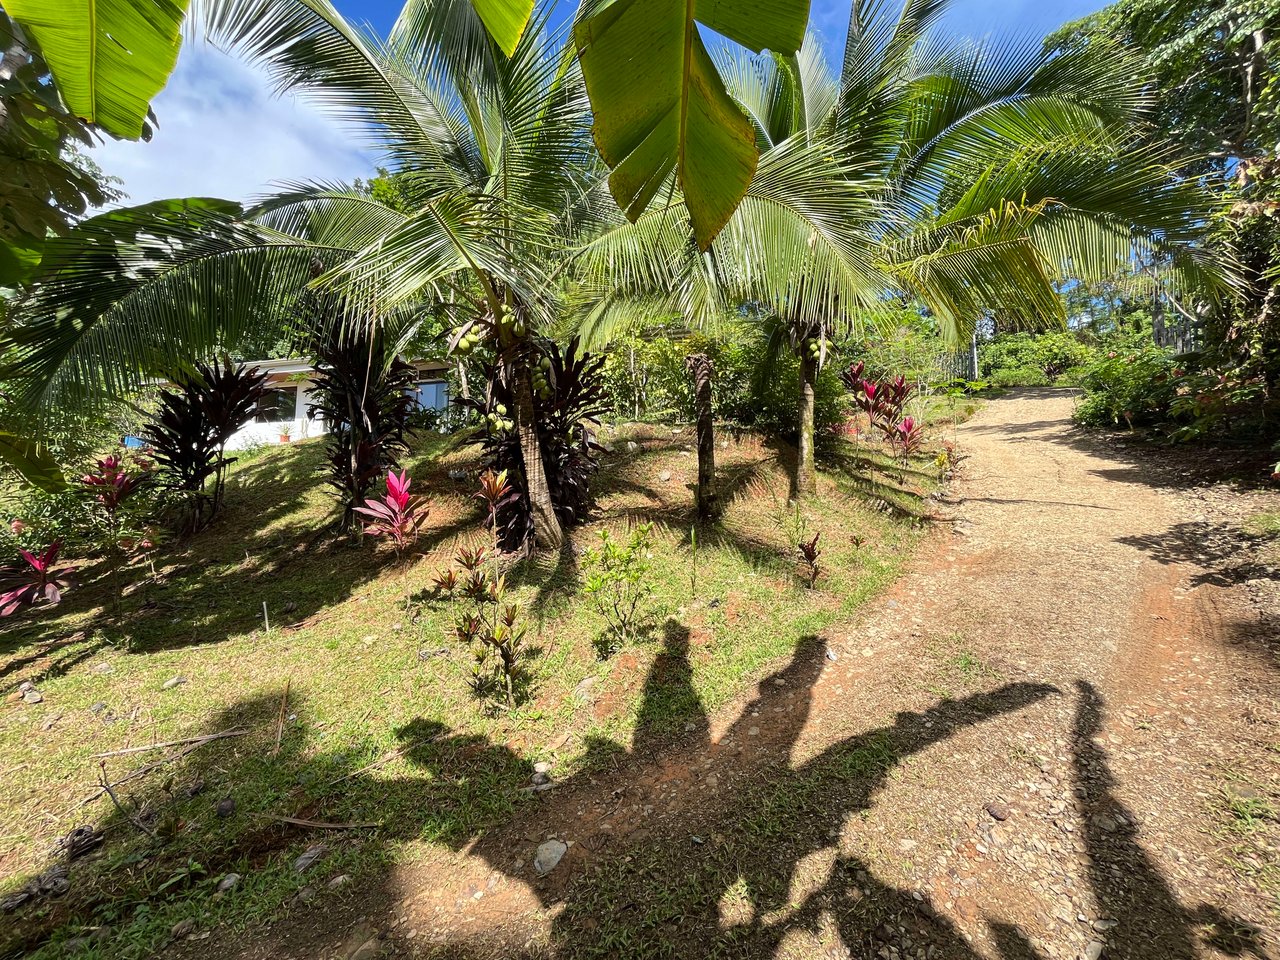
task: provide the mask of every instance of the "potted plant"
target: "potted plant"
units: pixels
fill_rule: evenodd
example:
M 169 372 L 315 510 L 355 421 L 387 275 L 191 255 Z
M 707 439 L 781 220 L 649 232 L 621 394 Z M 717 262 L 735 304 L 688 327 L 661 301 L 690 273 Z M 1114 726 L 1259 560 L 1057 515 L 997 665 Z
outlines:
M 286 443 L 290 442 L 292 429 L 291 425 L 285 424 L 280 429 L 279 439 L 281 443 Z

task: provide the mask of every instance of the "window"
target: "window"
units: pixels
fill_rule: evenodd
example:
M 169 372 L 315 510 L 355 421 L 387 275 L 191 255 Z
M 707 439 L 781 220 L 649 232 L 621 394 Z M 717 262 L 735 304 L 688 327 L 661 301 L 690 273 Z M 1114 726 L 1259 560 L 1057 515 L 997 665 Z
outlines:
M 262 423 L 274 423 L 289 422 L 295 420 L 297 393 L 296 387 L 270 389 L 266 390 L 259 402 L 255 416 L 255 422 Z
M 448 385 L 444 380 L 419 381 L 414 388 L 414 398 L 416 403 L 421 409 L 430 410 L 443 410 L 447 408 L 449 403 Z

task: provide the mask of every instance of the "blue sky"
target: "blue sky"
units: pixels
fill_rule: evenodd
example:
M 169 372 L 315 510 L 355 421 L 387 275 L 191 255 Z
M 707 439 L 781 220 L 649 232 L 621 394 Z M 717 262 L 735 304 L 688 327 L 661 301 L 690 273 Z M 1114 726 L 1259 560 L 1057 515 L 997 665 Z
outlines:
M 338 125 L 313 106 L 291 97 L 275 98 L 262 74 L 198 42 L 186 43 L 171 81 L 152 104 L 160 123 L 152 143 L 108 142 L 94 151 L 94 157 L 107 173 L 122 178 L 131 203 L 181 196 L 212 196 L 243 201 L 270 191 L 273 184 L 294 180 L 348 180 L 371 173 L 372 161 L 347 129 Z M 1103 0 L 955 0 L 940 27 L 955 34 L 977 38 L 991 34 L 1044 35 L 1063 23 L 1103 7 Z M 811 24 L 837 56 L 847 27 L 848 0 L 813 0 Z M 401 4 L 392 0 L 336 0 L 339 9 L 352 19 L 369 22 L 379 33 L 388 30 Z

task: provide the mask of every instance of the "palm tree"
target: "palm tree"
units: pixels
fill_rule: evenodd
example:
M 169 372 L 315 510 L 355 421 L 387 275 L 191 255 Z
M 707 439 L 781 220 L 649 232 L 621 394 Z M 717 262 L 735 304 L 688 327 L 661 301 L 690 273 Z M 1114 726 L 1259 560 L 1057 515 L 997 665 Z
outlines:
M 762 159 L 741 206 L 704 257 L 682 245 L 678 211 L 651 209 L 635 225 L 617 224 L 582 250 L 583 269 L 614 299 L 660 295 L 663 306 L 678 307 L 688 293 L 714 282 L 729 301 L 751 303 L 773 323 L 775 346 L 800 354 L 799 453 L 793 483 L 796 494 L 814 493 L 813 390 L 831 340 L 874 322 L 896 293 L 921 299 L 951 339 L 962 342 L 985 313 L 1015 306 L 1014 314 L 1040 325 L 1065 320 L 1054 285 L 1066 279 L 1106 276 L 1138 254 L 1161 251 L 1193 278 L 1210 272 L 1195 244 L 1208 200 L 1194 184 L 1177 181 L 1165 160 L 1138 149 L 1133 132 L 1151 103 L 1136 62 L 1123 51 L 1102 47 L 1061 55 L 1020 43 L 956 44 L 926 34 L 946 5 L 945 0 L 910 0 L 896 17 L 881 0 L 855 0 L 840 79 L 836 80 L 812 35 L 794 58 L 725 54 L 720 67 L 728 88 L 753 122 Z M 608 318 L 626 312 L 598 310 L 589 319 L 597 341 L 609 334 Z
M 148 372 L 288 314 L 304 291 L 321 289 L 342 302 L 345 323 L 381 324 L 387 317 L 446 300 L 454 301 L 459 335 L 481 332 L 490 339 L 518 400 L 514 413 L 537 546 L 556 547 L 563 539 L 544 471 L 529 370 L 535 329 L 557 313 L 556 259 L 579 218 L 592 215 L 602 191 L 602 169 L 591 151 L 589 108 L 579 69 L 563 32 L 549 32 L 545 3 L 509 58 L 492 42 L 471 3 L 408 1 L 385 43 L 354 28 L 325 0 L 220 0 L 205 7 L 204 30 L 216 43 L 266 67 L 280 91 L 295 91 L 315 99 L 379 149 L 395 172 L 397 203 L 381 203 L 364 190 L 333 184 L 298 184 L 243 213 L 233 205 L 197 201 L 160 203 L 93 218 L 58 246 L 51 268 L 18 325 L 0 343 L 14 348 L 19 359 L 5 374 L 21 380 L 30 404 L 64 402 L 77 396 L 120 395 L 138 386 Z

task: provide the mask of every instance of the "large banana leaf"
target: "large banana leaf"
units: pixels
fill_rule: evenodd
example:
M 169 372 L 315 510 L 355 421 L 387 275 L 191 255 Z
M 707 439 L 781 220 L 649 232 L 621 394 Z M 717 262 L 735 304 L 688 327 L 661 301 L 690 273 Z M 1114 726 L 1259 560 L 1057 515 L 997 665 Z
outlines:
M 593 134 L 599 151 L 612 170 L 609 186 L 618 202 L 633 222 L 642 214 L 674 169 L 699 246 L 705 250 L 736 209 L 754 174 L 758 158 L 753 125 L 728 93 L 701 38 L 700 24 L 748 48 L 792 54 L 800 48 L 808 18 L 809 0 L 713 0 L 699 4 L 691 0 L 614 0 L 589 12 L 575 24 L 575 39 L 594 114 Z
M 180 30 L 189 0 L 5 0 L 5 9 L 39 45 L 65 103 L 74 114 L 119 138 L 138 139 L 142 134 L 151 99 L 163 88 L 175 65 L 180 44 Z

